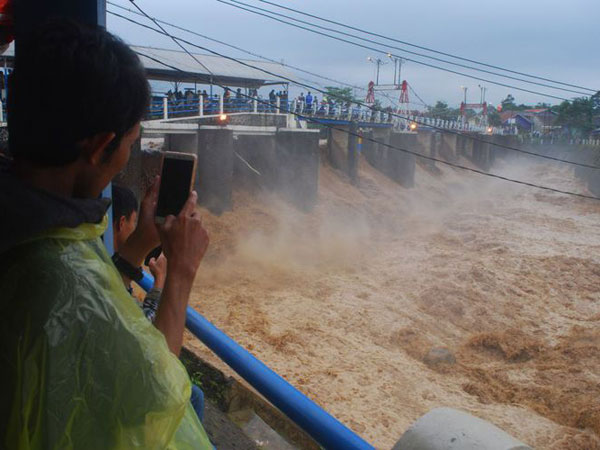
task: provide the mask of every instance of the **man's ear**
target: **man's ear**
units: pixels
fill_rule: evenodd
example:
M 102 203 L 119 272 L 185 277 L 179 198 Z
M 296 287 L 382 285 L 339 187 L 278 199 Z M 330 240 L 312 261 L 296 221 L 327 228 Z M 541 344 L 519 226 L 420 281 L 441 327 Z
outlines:
M 122 216 L 120 216 L 117 222 L 117 231 L 119 231 L 123 229 L 123 225 L 124 226 L 127 219 L 126 218 L 123 214 Z
M 89 138 L 87 138 L 79 142 L 79 145 L 83 148 L 82 157 L 88 162 L 95 166 L 97 166 L 106 161 L 105 153 L 108 146 L 109 146 L 116 136 L 115 132 L 101 132 Z

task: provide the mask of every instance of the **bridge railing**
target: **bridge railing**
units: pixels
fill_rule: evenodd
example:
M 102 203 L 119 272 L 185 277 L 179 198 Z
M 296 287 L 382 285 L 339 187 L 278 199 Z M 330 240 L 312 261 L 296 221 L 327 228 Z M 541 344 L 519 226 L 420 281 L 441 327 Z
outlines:
M 418 127 L 424 127 L 491 134 L 503 134 L 503 128 L 489 127 L 482 125 L 464 124 L 460 121 L 435 118 L 420 114 L 401 113 L 391 110 L 377 110 L 372 108 L 340 102 L 324 101 L 308 103 L 304 100 L 289 100 L 284 97 L 264 98 L 260 96 L 254 99 L 234 95 L 230 96 L 212 95 L 187 95 L 181 98 L 158 96 L 153 97 L 146 118 L 150 120 L 155 119 L 169 119 L 183 117 L 241 113 L 293 114 L 301 117 L 345 121 L 369 122 L 383 124 L 388 124 L 400 130 L 409 129 L 410 125 L 414 124 Z

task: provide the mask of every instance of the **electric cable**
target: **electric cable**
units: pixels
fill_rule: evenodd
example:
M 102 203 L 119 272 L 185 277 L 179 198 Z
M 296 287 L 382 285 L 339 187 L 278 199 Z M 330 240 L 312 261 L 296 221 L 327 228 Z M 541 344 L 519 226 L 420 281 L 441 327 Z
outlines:
M 320 29 L 339 34 L 366 42 L 398 50 L 410 54 L 430 59 L 435 61 L 485 73 L 500 77 L 514 80 L 545 87 L 556 90 L 574 93 L 586 96 L 590 95 L 589 93 L 574 90 L 535 81 L 528 80 L 521 78 L 471 66 L 428 55 L 392 45 L 359 36 L 316 24 L 296 18 L 267 9 L 256 6 L 237 0 L 229 0 L 229 2 L 238 4 L 281 17 Z M 389 56 L 392 53 L 387 52 Z
M 342 132 L 370 142 L 378 144 L 391 149 L 413 155 L 420 158 L 430 160 L 441 164 L 486 176 L 510 182 L 552 192 L 600 201 L 599 197 L 592 196 L 558 189 L 511 178 L 477 169 L 450 162 L 437 158 L 426 155 L 379 141 L 372 138 L 363 136 L 357 133 L 327 124 L 323 124 L 317 119 L 294 112 L 289 112 L 295 116 L 313 123 L 324 125 L 328 128 Z M 136 51 L 139 56 L 145 57 L 173 70 L 191 75 L 195 75 L 182 70 L 175 66 L 173 66 L 158 59 L 140 52 Z M 244 94 L 241 95 L 245 97 L 264 104 L 270 105 L 270 103 Z
M 598 166 L 567 160 L 547 155 L 545 155 L 506 145 L 485 140 L 476 136 L 466 134 L 456 131 L 424 123 L 415 118 L 412 119 L 408 117 L 374 108 L 354 99 L 351 103 L 406 120 L 412 121 L 422 125 L 448 133 L 464 136 L 469 139 L 479 141 L 494 146 L 503 148 L 541 158 L 572 165 L 594 169 L 600 169 Z M 304 84 L 279 74 L 275 73 L 269 71 L 232 57 L 220 53 L 178 37 L 169 34 L 168 37 L 185 43 L 191 46 L 201 49 L 210 53 L 236 62 L 242 65 L 258 70 L 275 77 L 287 80 L 289 82 L 341 100 L 348 101 L 348 99 L 336 96 L 315 86 Z M 163 32 L 112 11 L 106 11 L 111 14 L 161 34 L 168 35 Z
M 366 34 L 386 39 L 392 41 L 438 54 L 484 66 L 532 78 L 538 79 L 561 85 L 568 86 L 593 92 L 594 93 L 599 91 L 599 89 L 594 89 L 555 80 L 539 76 L 513 70 L 467 58 L 440 51 L 401 40 L 373 32 L 332 20 L 278 4 L 267 0 L 257 0 L 263 3 L 269 4 L 277 7 L 283 9 L 333 24 L 360 32 Z
M 386 55 L 388 54 L 425 66 L 439 70 L 492 84 L 517 90 L 545 97 L 564 101 L 569 99 L 550 94 L 532 90 L 496 81 L 491 80 L 462 72 L 428 63 L 403 56 L 398 55 L 376 48 L 335 36 L 300 25 L 296 24 L 250 9 L 238 5 L 234 3 L 230 3 L 224 0 L 215 0 L 221 3 L 261 16 L 316 34 L 324 36 L 332 39 Z

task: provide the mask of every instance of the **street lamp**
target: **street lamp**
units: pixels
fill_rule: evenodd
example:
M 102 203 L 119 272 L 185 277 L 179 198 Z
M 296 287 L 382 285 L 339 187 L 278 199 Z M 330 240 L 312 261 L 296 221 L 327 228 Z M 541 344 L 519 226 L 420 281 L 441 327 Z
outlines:
M 379 58 L 375 59 L 369 56 L 367 59 L 370 62 L 375 64 L 377 68 L 376 71 L 376 85 L 379 85 L 379 78 L 380 66 L 386 64 L 384 61 Z
M 466 105 L 467 101 L 467 93 L 468 87 L 464 86 L 461 86 L 462 91 L 463 89 L 464 97 L 464 102 Z
M 394 85 L 400 85 L 402 81 L 401 78 L 401 68 L 404 61 L 403 59 L 395 56 L 388 52 L 387 57 L 394 61 Z

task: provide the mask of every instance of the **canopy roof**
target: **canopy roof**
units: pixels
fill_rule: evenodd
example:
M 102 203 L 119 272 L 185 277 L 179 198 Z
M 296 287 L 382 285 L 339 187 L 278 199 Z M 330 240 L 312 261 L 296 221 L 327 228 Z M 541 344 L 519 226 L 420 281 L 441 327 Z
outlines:
M 240 61 L 256 68 L 250 67 L 227 58 L 218 56 L 194 53 L 193 54 L 200 64 L 184 51 L 163 49 L 141 46 L 130 46 L 138 54 L 148 74 L 148 78 L 154 80 L 188 82 L 206 84 L 220 84 L 232 87 L 241 87 L 258 88 L 265 85 L 285 84 L 289 82 L 284 78 L 295 79 L 294 75 L 281 64 L 271 62 L 239 59 Z M 5 57 L 8 66 L 12 66 L 14 55 L 14 42 L 9 47 L 0 57 Z M 258 69 L 262 69 L 273 74 L 266 73 Z

